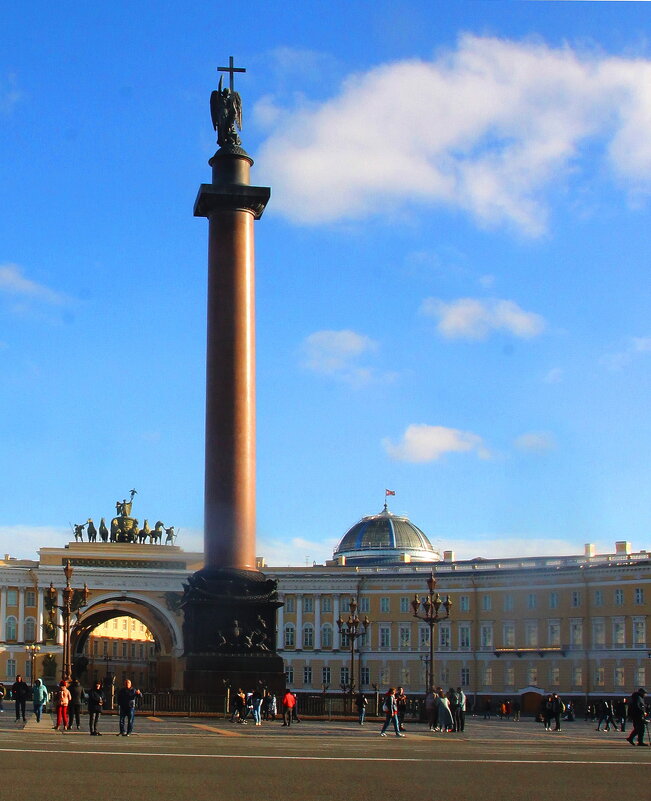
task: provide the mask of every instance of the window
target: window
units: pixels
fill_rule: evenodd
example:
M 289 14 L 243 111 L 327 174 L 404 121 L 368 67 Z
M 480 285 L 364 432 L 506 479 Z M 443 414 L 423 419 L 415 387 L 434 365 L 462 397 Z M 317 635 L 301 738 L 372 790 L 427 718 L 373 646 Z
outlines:
M 605 626 L 603 620 L 593 620 L 593 637 L 594 647 L 598 647 L 601 648 L 605 647 Z
M 128 645 L 125 641 L 122 644 L 122 658 L 126 659 L 128 655 Z
M 560 686 L 560 668 L 556 667 L 550 667 L 550 684 L 553 686 Z
M 400 613 L 408 613 L 410 610 L 410 599 L 407 597 L 400 597 Z
M 535 609 L 537 606 L 537 598 L 535 594 L 533 593 L 529 593 L 527 597 L 527 608 L 530 609 Z
M 605 671 L 604 667 L 597 667 L 595 671 L 595 685 L 601 687 L 605 686 Z
M 402 649 L 406 649 L 410 648 L 411 642 L 411 625 L 400 625 L 399 630 L 399 647 Z
M 311 686 L 312 682 L 312 666 L 306 665 L 303 669 L 303 684 L 306 686 Z
M 549 607 L 550 609 L 554 609 L 558 608 L 559 597 L 557 592 L 551 592 L 549 595 Z
M 470 649 L 470 626 L 462 623 L 459 627 L 459 647 L 462 649 Z
M 362 686 L 368 686 L 370 683 L 370 668 L 364 665 L 361 669 L 361 682 Z
M 429 647 L 430 637 L 430 630 L 428 626 L 419 626 L 419 648 L 424 649 Z
M 118 626 L 118 622 L 117 618 L 114 618 L 113 621 L 113 629 L 116 630 L 117 630 Z
M 486 686 L 491 686 L 493 679 L 493 675 L 492 668 L 486 665 L 483 670 L 483 684 Z
M 552 647 L 560 646 L 561 643 L 560 638 L 560 623 L 556 621 L 550 621 L 548 624 L 548 645 Z
M 130 648 L 130 654 L 132 659 L 136 659 L 136 645 L 135 643 L 131 643 Z
M 380 600 L 380 611 L 383 613 L 388 613 L 390 610 L 390 599 L 387 597 L 381 597 Z
M 529 667 L 527 673 L 527 678 L 529 686 L 537 686 L 538 680 L 538 669 L 535 667 Z
M 614 647 L 619 648 L 624 647 L 625 643 L 625 625 L 623 620 L 617 619 L 613 621 L 613 643 Z
M 624 593 L 623 589 L 616 589 L 614 595 L 614 602 L 616 606 L 622 606 L 624 603 Z
M 528 647 L 534 648 L 538 647 L 538 623 L 534 621 L 530 621 L 525 623 L 525 645 Z
M 25 677 L 24 677 L 28 683 L 31 682 L 32 676 L 31 677 L 31 672 L 32 664 L 31 659 L 27 659 L 25 663 Z
M 321 648 L 331 648 L 333 641 L 333 635 L 332 637 L 333 630 L 331 624 L 324 624 L 321 628 Z
M 515 627 L 514 623 L 503 623 L 503 639 L 504 647 L 509 648 L 515 647 Z
M 144 660 L 145 656 L 145 651 L 144 644 L 140 644 L 139 647 L 139 658 L 140 660 Z
M 633 642 L 634 646 L 640 646 L 645 647 L 646 641 L 645 620 L 639 620 L 633 619 Z
M 623 667 L 615 667 L 614 674 L 614 685 L 619 688 L 624 687 L 625 683 L 625 676 Z
M 594 605 L 595 607 L 599 607 L 603 606 L 603 591 L 601 590 L 597 590 L 595 591 L 594 600 Z
M 340 631 L 340 646 L 342 649 L 346 649 L 350 647 L 349 635 L 348 635 L 347 631 Z
M 385 665 L 381 668 L 380 673 L 380 685 L 390 685 L 390 667 Z
M 490 595 L 484 594 L 482 597 L 482 611 L 491 611 L 492 607 L 492 599 Z
M 10 680 L 15 680 L 16 676 L 16 660 L 10 657 L 7 661 L 7 678 Z
M 24 632 L 25 642 L 33 642 L 37 639 L 36 634 L 36 622 L 34 618 L 28 617 L 25 621 Z
M 312 613 L 314 608 L 314 601 L 313 596 L 308 595 L 303 598 L 303 610 L 307 613 Z
M 635 605 L 644 605 L 644 588 L 635 588 Z
M 572 647 L 581 647 L 583 644 L 583 626 L 582 621 L 571 621 L 570 626 L 570 643 Z
M 285 612 L 291 613 L 295 612 L 295 596 L 288 596 L 285 600 Z
M 340 684 L 348 687 L 349 681 L 349 669 L 346 665 L 340 668 Z
M 636 678 L 635 682 L 636 686 L 640 687 L 644 687 L 646 683 L 646 672 L 645 667 L 641 666 L 636 668 Z
M 445 667 L 440 667 L 439 674 L 440 680 L 439 682 L 440 686 L 449 686 L 450 682 L 449 675 L 450 675 L 449 668 Z
M 108 655 L 108 643 L 105 639 L 103 642 L 103 655 L 106 656 Z
M 468 595 L 461 595 L 459 599 L 459 608 L 461 612 L 470 612 L 470 599 Z
M 404 687 L 410 685 L 410 672 L 409 668 L 401 668 L 401 681 L 400 686 Z
M 97 656 L 98 654 L 98 642 L 93 640 L 92 651 L 93 656 Z
M 328 665 L 322 668 L 322 683 L 329 685 L 331 682 L 331 669 Z
M 25 605 L 28 607 L 32 607 L 36 606 L 36 595 L 35 591 L 31 590 L 27 590 L 25 594 Z
M 481 641 L 481 645 L 482 649 L 489 650 L 493 648 L 493 628 L 492 624 L 482 624 L 480 631 Z
M 583 670 L 581 666 L 574 666 L 572 673 L 573 685 L 576 687 L 581 687 L 583 684 Z
M 441 625 L 439 628 L 439 648 L 443 650 L 450 650 L 450 625 Z
M 122 621 L 122 629 L 123 631 L 127 631 L 128 626 L 128 622 L 127 618 L 123 618 Z
M 332 612 L 332 598 L 329 596 L 324 596 L 321 600 L 321 610 L 324 612 Z
M 17 606 L 17 590 L 13 589 L 9 589 L 11 590 L 7 590 L 7 606 L 12 607 Z
M 6 618 L 6 627 L 5 632 L 6 640 L 17 640 L 17 620 L 15 616 L 10 616 Z
M 117 658 L 118 656 L 118 643 L 113 641 L 112 646 L 112 654 L 113 658 Z
M 370 601 L 369 597 L 361 597 L 359 600 L 359 613 L 366 613 L 370 612 Z
M 514 686 L 515 682 L 515 671 L 513 667 L 507 666 L 509 667 L 505 667 L 504 674 L 504 681 L 506 686 Z
M 303 648 L 313 648 L 314 644 L 314 627 L 310 624 L 306 624 L 303 629 Z
M 291 648 L 295 647 L 295 628 L 293 624 L 289 623 L 284 625 L 284 648 Z
M 581 592 L 576 590 L 572 591 L 571 598 L 571 603 L 572 607 L 576 608 L 581 606 L 582 600 Z
M 461 686 L 466 687 L 470 685 L 470 668 L 461 668 L 460 677 L 460 682 Z
M 504 596 L 504 603 L 503 605 L 504 611 L 512 611 L 514 607 L 514 600 L 512 594 L 509 593 Z
M 292 685 L 294 682 L 294 670 L 292 665 L 287 665 L 285 671 L 285 679 L 288 686 Z
M 390 648 L 391 644 L 391 630 L 389 626 L 379 626 L 379 647 L 385 649 Z

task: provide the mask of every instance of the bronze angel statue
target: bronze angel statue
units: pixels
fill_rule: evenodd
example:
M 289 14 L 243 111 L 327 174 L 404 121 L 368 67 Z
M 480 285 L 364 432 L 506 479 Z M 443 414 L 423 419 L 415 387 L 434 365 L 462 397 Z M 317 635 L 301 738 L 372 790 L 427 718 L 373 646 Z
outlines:
M 223 88 L 223 78 L 220 77 L 218 90 L 212 92 L 210 99 L 210 107 L 213 126 L 218 135 L 217 141 L 221 148 L 240 147 L 241 143 L 237 130 L 242 130 L 242 103 L 239 93 L 228 88 Z

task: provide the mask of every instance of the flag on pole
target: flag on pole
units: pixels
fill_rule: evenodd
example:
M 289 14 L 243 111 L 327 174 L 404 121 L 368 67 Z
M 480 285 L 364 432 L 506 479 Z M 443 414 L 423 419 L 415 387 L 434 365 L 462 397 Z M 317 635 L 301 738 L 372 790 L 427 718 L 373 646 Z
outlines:
M 395 496 L 396 492 L 392 490 L 386 489 L 385 490 L 385 497 L 391 496 Z

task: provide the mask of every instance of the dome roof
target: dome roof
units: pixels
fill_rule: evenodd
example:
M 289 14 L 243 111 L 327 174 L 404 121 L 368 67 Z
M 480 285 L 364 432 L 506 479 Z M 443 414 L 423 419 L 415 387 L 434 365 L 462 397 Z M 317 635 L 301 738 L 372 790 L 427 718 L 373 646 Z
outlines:
M 406 517 L 392 514 L 385 503 L 383 511 L 375 515 L 364 517 L 345 534 L 334 552 L 334 558 L 345 557 L 347 564 L 411 561 L 438 561 L 441 557 L 433 547 L 425 534 Z

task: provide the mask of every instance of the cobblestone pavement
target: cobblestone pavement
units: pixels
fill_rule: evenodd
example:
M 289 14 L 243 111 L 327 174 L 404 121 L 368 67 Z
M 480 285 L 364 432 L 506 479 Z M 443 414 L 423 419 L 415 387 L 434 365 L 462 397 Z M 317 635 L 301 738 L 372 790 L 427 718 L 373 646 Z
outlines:
M 3 786 L 13 801 L 42 796 L 50 801 L 84 798 L 117 801 L 152 799 L 157 801 L 279 799 L 346 801 L 387 798 L 397 801 L 426 801 L 441 798 L 451 801 L 513 799 L 569 798 L 573 801 L 645 797 L 651 778 L 651 748 L 632 748 L 625 741 L 626 734 L 596 732 L 594 724 L 581 721 L 565 725 L 562 732 L 545 732 L 541 725 L 528 720 L 518 723 L 469 718 L 464 734 L 431 733 L 422 724 L 408 724 L 405 738 L 379 737 L 380 723 L 304 721 L 287 729 L 278 720 L 261 726 L 232 724 L 223 719 L 138 716 L 132 737 L 117 737 L 117 716 L 103 715 L 101 723 L 102 738 L 88 736 L 86 715 L 82 719 L 82 731 L 55 732 L 50 714 L 37 725 L 30 713 L 26 724 L 16 723 L 12 708 L 0 715 L 0 760 Z

